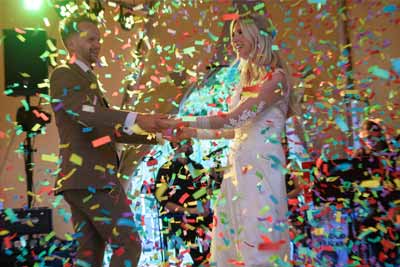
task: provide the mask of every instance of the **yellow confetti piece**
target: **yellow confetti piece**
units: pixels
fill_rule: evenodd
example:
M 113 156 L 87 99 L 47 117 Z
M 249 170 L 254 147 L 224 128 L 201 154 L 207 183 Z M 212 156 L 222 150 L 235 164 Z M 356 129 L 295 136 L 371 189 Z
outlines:
M 41 156 L 41 160 L 44 161 L 55 163 L 59 160 L 58 156 L 57 156 L 54 154 L 42 154 Z
M 194 116 L 185 116 L 181 118 L 183 122 L 192 122 L 196 121 L 196 117 Z
M 261 216 L 262 216 L 270 210 L 270 207 L 267 205 L 264 206 L 264 207 L 260 209 L 259 214 Z
M 360 185 L 361 187 L 370 188 L 375 188 L 380 186 L 380 181 L 378 180 L 365 180 L 367 181 L 362 181 Z
M 187 68 L 186 73 L 193 77 L 196 77 L 197 76 L 196 72 L 192 71 L 188 69 Z
M 189 229 L 190 231 L 194 231 L 196 228 L 193 226 L 189 224 L 185 224 L 185 228 Z
M 341 221 L 341 213 L 342 212 L 338 211 L 336 213 L 336 222 L 340 223 Z
M 0 236 L 8 235 L 10 232 L 7 230 L 4 230 L 0 231 Z
M 59 147 L 59 149 L 67 148 L 71 145 L 69 144 L 60 144 Z
M 83 158 L 78 155 L 74 153 L 72 153 L 69 159 L 69 161 L 75 164 L 75 165 L 82 166 Z
M 114 227 L 112 231 L 112 234 L 115 236 L 119 236 L 119 232 L 118 232 L 116 227 Z
M 163 196 L 165 192 L 166 192 L 168 188 L 168 184 L 166 183 L 160 183 L 162 184 L 157 184 L 158 189 L 157 187 L 155 194 L 156 198 L 160 201 L 167 200 L 168 198 L 167 196 Z
M 76 171 L 76 168 L 73 169 L 65 176 L 61 179 L 57 181 L 57 185 L 54 190 L 57 190 L 61 188 L 62 187 L 62 183 L 66 180 L 70 178 Z
M 95 165 L 94 170 L 101 171 L 101 172 L 105 172 L 106 170 L 103 166 L 97 165 Z
M 65 234 L 64 235 L 64 236 L 67 241 L 71 241 L 75 239 L 69 234 L 67 233 Z
M 317 235 L 321 236 L 324 235 L 324 228 L 317 228 L 315 229 L 314 230 L 314 234 Z
M 100 207 L 100 204 L 96 204 L 92 206 L 91 205 L 90 210 L 94 210 Z
M 36 132 L 37 131 L 41 128 L 41 124 L 36 123 L 31 129 L 32 132 Z

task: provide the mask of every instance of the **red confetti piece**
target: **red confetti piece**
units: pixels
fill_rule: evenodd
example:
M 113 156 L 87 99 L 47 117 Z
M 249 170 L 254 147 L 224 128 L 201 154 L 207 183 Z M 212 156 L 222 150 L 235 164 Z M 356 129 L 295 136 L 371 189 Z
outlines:
M 239 18 L 239 14 L 235 13 L 230 13 L 222 15 L 222 20 L 225 21 L 235 20 Z
M 111 142 L 111 138 L 109 136 L 106 136 L 102 137 L 92 141 L 92 146 L 95 148 L 99 147 L 103 145 Z
M 180 198 L 178 202 L 181 204 L 183 204 L 185 201 L 190 195 L 188 193 L 184 193 L 186 194 L 183 194 Z

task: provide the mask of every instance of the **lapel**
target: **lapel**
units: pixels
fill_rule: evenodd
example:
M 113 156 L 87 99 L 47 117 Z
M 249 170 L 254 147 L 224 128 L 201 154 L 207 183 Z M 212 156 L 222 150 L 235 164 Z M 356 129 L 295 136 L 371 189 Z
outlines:
M 96 77 L 93 72 L 84 72 L 78 65 L 74 64 L 68 64 L 68 65 L 72 70 L 76 72 L 82 77 L 91 83 L 91 87 L 93 83 L 94 84 L 96 85 L 96 92 L 99 98 L 100 103 L 104 106 L 108 108 L 109 106 L 104 96 L 102 91 L 100 89 L 100 85 Z
M 68 65 L 72 70 L 76 72 L 83 78 L 93 83 L 94 82 L 98 83 L 97 82 L 97 80 L 93 80 L 95 79 L 88 73 L 83 71 L 80 67 L 75 64 L 68 64 Z

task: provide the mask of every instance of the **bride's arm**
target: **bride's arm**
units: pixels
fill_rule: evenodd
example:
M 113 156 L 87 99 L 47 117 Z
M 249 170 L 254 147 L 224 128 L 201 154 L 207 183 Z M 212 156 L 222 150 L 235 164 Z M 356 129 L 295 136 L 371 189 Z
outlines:
M 280 72 L 275 72 L 272 77 L 261 84 L 258 94 L 254 97 L 249 97 L 243 101 L 235 108 L 231 111 L 226 113 L 221 113 L 217 115 L 198 117 L 187 117 L 182 119 L 183 121 L 187 121 L 189 126 L 194 128 L 207 129 L 237 128 L 250 119 L 256 116 L 261 112 L 275 103 L 283 96 L 283 91 L 288 89 L 284 87 L 285 76 Z
M 234 139 L 235 135 L 234 129 L 222 129 L 218 130 L 212 129 L 206 129 L 186 128 L 181 128 L 177 136 L 179 140 L 193 138 L 205 140 L 206 139 Z

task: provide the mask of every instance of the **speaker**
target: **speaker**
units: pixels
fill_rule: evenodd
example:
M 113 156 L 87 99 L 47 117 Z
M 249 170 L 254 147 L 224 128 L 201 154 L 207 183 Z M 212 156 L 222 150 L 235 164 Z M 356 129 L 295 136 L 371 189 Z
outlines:
M 7 229 L 10 233 L 25 234 L 38 234 L 49 233 L 53 230 L 52 215 L 52 210 L 48 208 L 44 207 L 39 208 L 25 209 L 7 209 L 0 211 L 0 229 Z
M 31 96 L 39 93 L 48 94 L 48 87 L 39 88 L 38 84 L 44 83 L 44 79 L 48 79 L 48 58 L 44 56 L 47 49 L 47 35 L 46 31 L 39 29 L 25 29 L 21 31 L 17 31 L 13 29 L 4 29 L 3 33 L 5 37 L 4 42 L 5 78 L 5 93 L 10 96 Z

